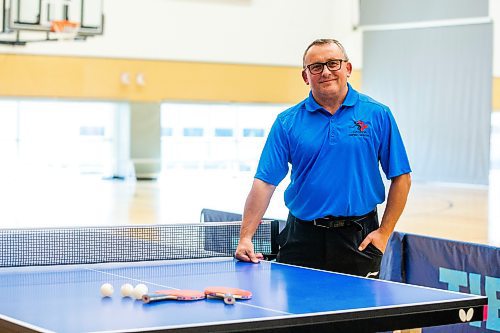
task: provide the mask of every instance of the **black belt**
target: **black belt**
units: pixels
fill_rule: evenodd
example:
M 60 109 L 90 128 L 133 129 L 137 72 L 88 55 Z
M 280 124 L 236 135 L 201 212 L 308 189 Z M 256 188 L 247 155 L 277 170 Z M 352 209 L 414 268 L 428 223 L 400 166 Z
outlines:
M 290 214 L 296 222 L 307 225 L 320 227 L 332 229 L 337 228 L 349 227 L 353 226 L 359 231 L 363 230 L 362 226 L 359 222 L 367 218 L 375 216 L 377 214 L 377 210 L 376 209 L 364 215 L 360 216 L 352 216 L 348 217 L 336 216 L 328 216 L 307 221 L 306 220 L 302 220 Z

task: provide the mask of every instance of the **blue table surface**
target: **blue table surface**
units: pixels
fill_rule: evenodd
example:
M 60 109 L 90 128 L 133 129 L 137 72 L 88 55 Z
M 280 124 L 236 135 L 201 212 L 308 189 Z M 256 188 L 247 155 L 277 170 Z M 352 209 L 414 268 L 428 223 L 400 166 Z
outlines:
M 255 264 L 239 262 L 231 258 L 214 258 L 208 259 L 131 263 L 122 263 L 45 267 L 7 268 L 0 269 L 0 318 L 49 332 L 98 332 L 106 331 L 147 330 L 206 325 L 229 322 L 249 322 L 291 316 L 313 316 L 320 313 L 341 312 L 358 312 L 376 308 L 396 308 L 414 304 L 431 304 L 437 302 L 449 302 L 476 297 L 471 295 L 333 273 L 270 262 Z M 145 304 L 141 301 L 120 297 L 120 286 L 125 283 L 145 283 L 151 292 L 162 289 L 193 289 L 202 290 L 209 286 L 226 286 L 252 290 L 253 296 L 252 300 L 239 301 L 234 305 L 225 305 L 221 300 L 211 299 L 191 302 L 169 301 Z M 113 296 L 102 298 L 98 289 L 105 282 L 111 283 L 115 289 Z

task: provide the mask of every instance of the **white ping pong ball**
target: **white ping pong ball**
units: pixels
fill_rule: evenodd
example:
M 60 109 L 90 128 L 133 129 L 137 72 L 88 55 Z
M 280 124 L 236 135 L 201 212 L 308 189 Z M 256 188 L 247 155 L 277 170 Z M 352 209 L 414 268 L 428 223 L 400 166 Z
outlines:
M 141 283 L 141 284 L 136 285 L 133 291 L 133 297 L 139 300 L 142 299 L 142 296 L 148 293 L 148 287 L 145 285 Z
M 104 283 L 100 288 L 101 295 L 104 297 L 109 297 L 113 294 L 114 290 L 113 286 L 109 283 Z
M 128 283 L 126 283 L 122 285 L 120 290 L 123 297 L 132 297 L 133 291 L 134 291 L 134 287 L 130 284 Z

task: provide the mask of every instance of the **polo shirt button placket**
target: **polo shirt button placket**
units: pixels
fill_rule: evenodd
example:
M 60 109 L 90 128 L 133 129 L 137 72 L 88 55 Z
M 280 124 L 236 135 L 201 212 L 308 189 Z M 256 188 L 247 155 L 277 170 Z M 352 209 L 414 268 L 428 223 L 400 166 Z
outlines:
M 334 120 L 330 120 L 330 129 L 329 127 L 330 131 L 329 140 L 330 144 L 333 144 L 334 143 L 335 133 L 335 127 L 333 121 Z

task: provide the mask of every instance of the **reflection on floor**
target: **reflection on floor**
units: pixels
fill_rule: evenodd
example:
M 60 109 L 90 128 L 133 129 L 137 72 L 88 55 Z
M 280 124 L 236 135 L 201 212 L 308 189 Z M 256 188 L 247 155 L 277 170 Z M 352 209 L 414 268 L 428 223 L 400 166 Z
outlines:
M 245 177 L 236 177 L 226 174 L 201 175 L 194 173 L 177 174 L 172 178 L 164 177 L 157 182 L 139 181 L 108 181 L 92 176 L 80 176 L 72 174 L 61 174 L 59 170 L 56 175 L 47 174 L 44 178 L 26 175 L 22 178 L 6 177 L 0 180 L 0 198 L 2 205 L 0 216 L 3 228 L 30 227 L 144 224 L 173 223 L 198 223 L 201 208 L 218 209 L 240 213 L 252 182 L 251 174 Z M 500 170 L 490 172 L 490 186 L 461 186 L 455 185 L 414 183 L 410 195 L 406 209 L 397 226 L 397 230 L 419 234 L 445 238 L 500 246 Z M 283 187 L 278 187 L 266 216 L 273 218 L 286 219 L 287 211 L 283 204 Z

